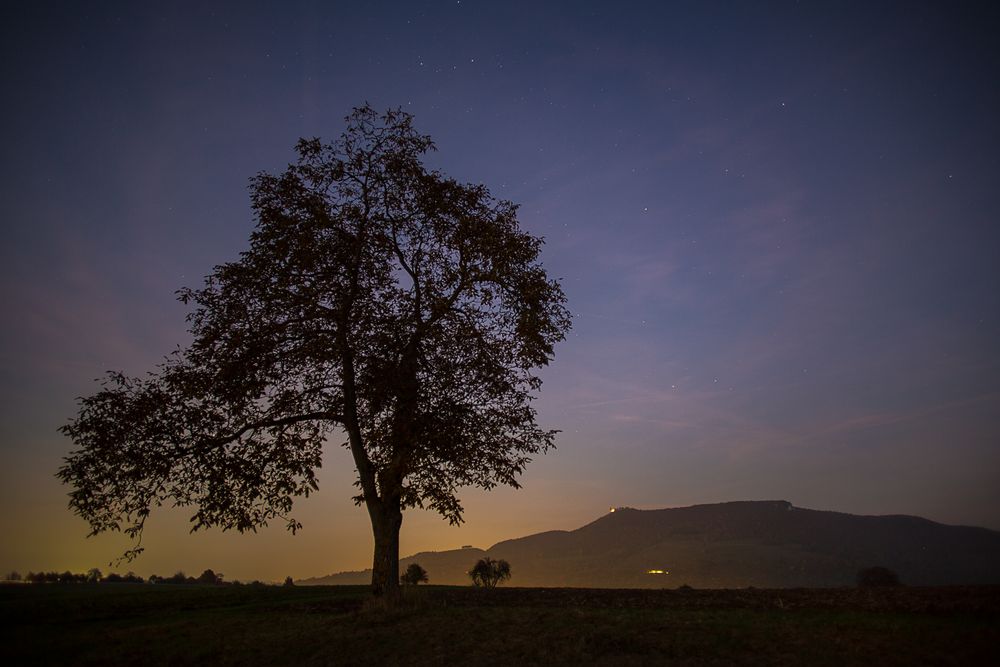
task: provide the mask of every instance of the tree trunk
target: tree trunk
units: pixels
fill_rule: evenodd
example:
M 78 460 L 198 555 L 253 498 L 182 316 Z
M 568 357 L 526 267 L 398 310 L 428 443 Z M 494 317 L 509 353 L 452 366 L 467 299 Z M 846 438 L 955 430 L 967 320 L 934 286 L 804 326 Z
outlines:
M 401 597 L 399 578 L 399 534 L 402 522 L 402 511 L 397 507 L 387 507 L 373 504 L 368 507 L 373 529 L 374 541 L 374 551 L 372 585 L 373 593 L 376 597 L 384 599 L 387 604 L 392 605 L 399 601 Z

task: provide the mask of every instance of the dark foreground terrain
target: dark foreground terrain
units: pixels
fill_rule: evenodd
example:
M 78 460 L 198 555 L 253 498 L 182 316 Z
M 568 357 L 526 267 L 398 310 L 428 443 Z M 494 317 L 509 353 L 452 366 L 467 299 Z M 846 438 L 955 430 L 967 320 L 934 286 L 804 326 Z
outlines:
M 488 591 L 462 587 L 423 587 L 408 591 L 405 607 L 387 612 L 368 603 L 365 587 L 217 587 L 146 585 L 52 585 L 0 586 L 0 664 L 292 664 L 373 665 L 648 664 L 880 664 L 1000 664 L 1000 587 L 901 588 L 888 590 L 827 589 L 799 590 L 623 590 L 506 588 Z

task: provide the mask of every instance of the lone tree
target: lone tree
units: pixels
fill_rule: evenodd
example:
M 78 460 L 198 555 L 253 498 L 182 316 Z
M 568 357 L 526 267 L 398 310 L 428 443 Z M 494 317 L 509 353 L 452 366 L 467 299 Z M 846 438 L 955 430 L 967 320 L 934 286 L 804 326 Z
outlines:
M 223 574 L 219 573 L 215 573 L 212 569 L 207 569 L 196 579 L 197 583 L 213 585 L 217 585 L 223 583 Z
M 495 560 L 488 557 L 484 557 L 478 561 L 468 573 L 472 580 L 474 585 L 478 587 L 495 588 L 498 584 L 511 578 L 511 569 L 509 564 L 505 559 Z
M 72 487 L 69 506 L 90 523 L 91 534 L 120 529 L 137 541 L 124 557 L 140 554 L 142 529 L 151 509 L 165 503 L 194 507 L 193 530 L 210 526 L 249 532 L 281 518 L 293 532 L 302 525 L 289 515 L 295 497 L 316 491 L 322 444 L 333 432 L 344 432 L 357 472 L 355 503 L 366 505 L 374 533 L 373 591 L 377 595 L 399 597 L 398 540 L 404 508 L 431 508 L 456 525 L 462 521 L 459 487 L 519 486 L 517 479 L 532 456 L 551 448 L 556 431 L 540 429 L 531 400 L 542 384 L 535 371 L 547 364 L 571 325 L 563 291 L 538 262 L 542 240 L 520 230 L 514 203 L 493 198 L 485 186 L 462 184 L 424 166 L 420 158 L 434 147 L 430 138 L 414 131 L 411 115 L 395 109 L 380 115 L 365 105 L 347 118 L 346 132 L 336 141 L 299 140 L 297 161 L 278 175 L 262 173 L 251 180 L 251 198 L 256 220 L 249 247 L 238 260 L 215 267 L 201 289 L 180 289 L 179 300 L 195 307 L 188 317 L 192 343 L 169 356 L 152 374 L 137 379 L 110 372 L 96 394 L 80 399 L 80 413 L 60 430 L 76 443 L 57 476 Z
M 422 582 L 424 583 L 428 582 L 428 576 L 427 572 L 422 566 L 417 563 L 411 563 L 400 577 L 400 583 L 407 585 L 417 585 Z

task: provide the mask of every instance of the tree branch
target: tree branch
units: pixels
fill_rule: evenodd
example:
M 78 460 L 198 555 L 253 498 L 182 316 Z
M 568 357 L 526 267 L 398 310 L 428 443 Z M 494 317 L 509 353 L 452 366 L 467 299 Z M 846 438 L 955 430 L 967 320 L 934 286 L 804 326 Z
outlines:
M 208 444 L 215 446 L 227 444 L 238 439 L 248 432 L 264 428 L 279 426 L 284 426 L 305 421 L 324 420 L 337 421 L 341 423 L 345 421 L 344 416 L 328 411 L 322 411 L 286 417 L 277 419 L 265 420 L 249 424 L 243 427 L 236 432 L 227 436 L 209 439 Z

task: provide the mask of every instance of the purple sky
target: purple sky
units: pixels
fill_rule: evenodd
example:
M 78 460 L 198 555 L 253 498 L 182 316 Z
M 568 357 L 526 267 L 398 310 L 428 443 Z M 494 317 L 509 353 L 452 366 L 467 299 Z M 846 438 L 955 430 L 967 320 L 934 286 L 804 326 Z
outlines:
M 542 261 L 563 283 L 576 321 L 549 370 L 539 404 L 543 425 L 563 429 L 556 451 L 532 464 L 521 492 L 466 493 L 467 525 L 457 530 L 425 512 L 409 513 L 403 528 L 403 551 L 482 545 L 540 530 L 577 527 L 614 505 L 657 507 L 740 499 L 786 499 L 800 506 L 863 513 L 906 513 L 1000 529 L 1000 60 L 997 10 L 944 3 L 452 2 L 286 3 L 276 6 L 126 3 L 3 9 L 0 216 L 3 225 L 0 347 L 1 569 L 83 569 L 108 562 L 124 543 L 114 538 L 83 540 L 88 527 L 66 510 L 66 490 L 52 476 L 72 444 L 56 432 L 106 368 L 141 374 L 186 338 L 182 307 L 172 296 L 245 248 L 252 225 L 246 185 L 256 171 L 283 169 L 299 136 L 335 137 L 353 105 L 402 106 L 439 145 L 431 165 L 521 204 L 522 226 L 547 240 Z M 278 528 L 254 537 L 186 533 L 186 517 L 169 511 L 152 518 L 137 572 L 218 569 L 235 578 L 305 576 L 368 566 L 372 539 L 364 511 L 353 507 L 350 457 L 331 442 L 319 493 L 298 510 L 306 531 L 293 539 Z

